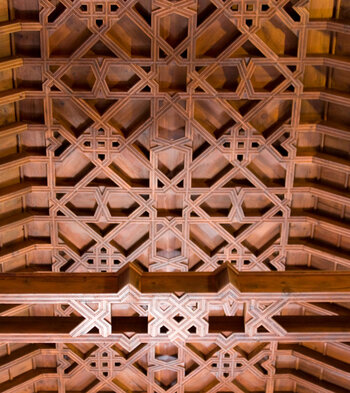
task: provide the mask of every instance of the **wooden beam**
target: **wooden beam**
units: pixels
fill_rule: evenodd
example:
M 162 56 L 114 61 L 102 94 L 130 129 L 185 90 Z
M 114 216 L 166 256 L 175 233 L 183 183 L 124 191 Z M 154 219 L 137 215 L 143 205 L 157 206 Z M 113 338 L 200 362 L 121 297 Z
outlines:
M 313 195 L 321 198 L 325 198 L 333 202 L 340 203 L 348 205 L 350 204 L 350 193 L 345 190 L 343 191 L 327 185 L 320 183 L 310 181 L 306 180 L 300 180 L 298 179 L 294 181 L 294 185 L 292 191 L 292 192 L 297 193 L 303 192 L 310 193 Z
M 38 22 L 34 21 L 20 21 L 12 20 L 14 21 L 9 21 L 1 22 L 0 25 L 0 34 L 8 34 L 15 33 L 21 31 L 39 31 L 42 29 L 42 25 Z
M 345 235 L 350 236 L 350 225 L 348 221 L 342 220 L 338 220 L 329 217 L 323 214 L 321 214 L 317 211 L 297 209 L 291 209 L 291 222 L 309 222 L 315 224 L 320 225 L 328 229 L 341 235 Z
M 341 387 L 332 383 L 319 379 L 314 376 L 304 372 L 304 371 L 292 369 L 283 369 L 281 368 L 276 370 L 276 379 L 286 378 L 291 379 L 301 384 L 309 387 L 313 391 L 321 393 L 348 393 L 349 390 Z
M 42 249 L 51 250 L 53 246 L 48 240 L 47 238 L 32 238 L 25 240 L 21 241 L 2 248 L 0 251 L 0 263 L 5 261 L 14 256 L 23 255 L 31 251 Z
M 306 315 L 302 316 L 286 315 L 281 316 L 276 316 L 272 318 L 288 332 L 293 333 L 306 333 L 315 332 L 319 333 L 350 332 L 350 316 L 342 316 Z
M 278 352 L 284 355 L 291 354 L 299 358 L 326 368 L 334 371 L 340 373 L 345 374 L 346 376 L 350 375 L 350 364 L 332 357 L 324 355 L 319 352 L 304 346 L 296 344 L 279 344 L 278 348 Z
M 44 316 L 32 317 L 13 316 L 9 317 L 0 317 L 0 336 L 9 335 L 9 336 L 17 334 L 26 335 L 30 336 L 35 335 L 67 335 L 79 324 L 84 320 L 84 318 L 75 316 L 67 317 L 56 317 Z M 126 332 L 143 333 L 147 333 L 148 321 L 147 317 L 132 317 L 123 316 L 119 317 L 112 317 L 111 323 L 112 329 L 112 333 L 116 334 Z M 30 342 L 30 338 L 29 336 L 28 342 Z
M 350 333 L 350 316 L 310 316 L 290 315 L 284 316 L 276 316 L 272 318 L 289 333 Z M 242 326 L 244 326 L 244 317 L 234 316 L 213 316 L 209 318 L 209 333 L 219 333 L 225 331 L 234 332 L 238 332 L 242 331 Z
M 0 170 L 5 170 L 18 167 L 32 162 L 47 162 L 48 160 L 47 156 L 39 153 L 33 152 L 24 152 L 22 153 L 18 153 L 7 156 L 0 159 Z
M 14 122 L 0 127 L 0 137 L 6 137 L 12 135 L 16 135 L 21 133 L 27 131 L 28 127 L 28 124 L 23 122 Z
M 10 58 L 5 58 L 0 60 L 0 71 L 3 71 L 12 69 L 17 68 L 23 66 L 23 59 L 19 57 L 8 57 Z
M 314 18 L 316 19 L 311 19 L 308 24 L 307 27 L 311 29 L 324 30 L 332 31 L 341 33 L 348 34 L 350 33 L 350 25 L 347 20 L 328 19 Z
M 229 332 L 240 333 L 244 332 L 245 328 L 244 321 L 244 317 L 236 316 L 213 316 L 209 318 L 209 333 L 219 333 L 228 331 Z
M 11 294 L 38 294 L 38 296 L 48 294 L 109 294 L 116 294 L 126 285 L 132 285 L 142 293 L 172 293 L 177 292 L 200 293 L 216 293 L 229 284 L 233 285 L 239 292 L 246 294 L 252 293 L 257 294 L 272 293 L 276 294 L 297 293 L 305 294 L 312 293 L 325 294 L 350 293 L 350 272 L 316 271 L 271 272 L 238 272 L 227 262 L 214 272 L 143 272 L 136 268 L 133 264 L 129 264 L 116 273 L 0 273 L 0 295 Z
M 287 250 L 301 250 L 306 251 L 312 255 L 317 255 L 326 259 L 348 266 L 350 266 L 350 256 L 347 251 L 337 247 L 320 242 L 310 238 L 290 238 L 289 243 L 286 247 Z
M 33 383 L 42 379 L 51 378 L 57 378 L 57 372 L 56 368 L 36 368 L 38 369 L 33 369 L 26 372 L 17 376 L 12 379 L 7 381 L 0 384 L 0 392 L 4 393 L 8 391 L 13 391 L 14 388 L 21 389 L 16 391 L 24 391 L 24 386 L 29 383 Z
M 0 219 L 0 232 L 10 230 L 16 227 L 16 226 L 23 225 L 33 222 L 43 221 L 47 221 L 50 217 L 47 212 L 35 211 L 29 211 L 31 212 L 25 211 L 27 212 L 20 213 L 4 219 Z
M 52 334 L 67 334 L 85 319 L 82 317 L 49 317 L 45 316 L 31 317 L 12 316 L 10 317 L 0 317 L 0 334 L 8 335 L 21 334 L 43 334 L 47 335 Z
M 4 91 L 0 92 L 0 105 L 4 105 L 13 103 L 22 100 L 26 98 L 26 91 L 22 89 L 11 89 Z
M 0 336 L 2 340 L 7 340 L 16 341 L 16 337 L 20 337 L 23 342 L 43 342 L 54 337 L 56 342 L 69 340 L 73 342 L 78 341 L 89 341 L 89 335 L 94 338 L 99 337 L 99 331 L 94 327 L 90 332 L 79 337 L 71 337 L 70 332 L 83 322 L 85 318 L 76 316 L 66 317 L 61 317 L 41 316 L 35 317 L 12 316 L 10 317 L 0 317 Z M 341 338 L 346 337 L 349 339 L 350 329 L 350 317 L 338 316 L 302 316 L 276 316 L 272 318 L 288 333 L 283 338 L 288 341 L 295 337 L 295 332 L 302 336 L 304 340 L 308 340 L 312 337 L 320 337 L 324 335 L 341 334 Z M 226 332 L 238 334 L 242 340 L 246 336 L 244 316 L 210 316 L 208 320 L 209 328 L 209 333 L 224 333 Z M 127 332 L 142 334 L 148 334 L 148 317 L 112 317 L 111 322 L 111 335 L 104 339 L 109 341 L 115 339 L 114 335 Z M 278 337 L 273 333 L 268 331 L 262 332 L 258 331 L 257 336 L 268 334 L 269 340 L 281 340 L 283 337 Z
M 45 353 L 49 354 L 57 352 L 55 344 L 30 344 L 15 350 L 8 355 L 0 357 L 0 370 L 11 367 L 11 366 L 22 362 L 26 360 L 31 358 L 37 354 L 41 354 Z
M 0 202 L 2 202 L 16 198 L 21 197 L 32 192 L 37 191 L 47 191 L 48 188 L 47 188 L 46 184 L 41 184 L 30 181 L 32 182 L 27 182 L 19 183 L 0 188 Z

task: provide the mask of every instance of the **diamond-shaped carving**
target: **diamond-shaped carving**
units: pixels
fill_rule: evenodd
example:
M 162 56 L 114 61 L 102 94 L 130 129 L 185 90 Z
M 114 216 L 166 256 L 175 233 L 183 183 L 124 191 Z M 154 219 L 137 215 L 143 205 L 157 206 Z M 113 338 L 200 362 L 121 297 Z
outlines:
M 119 193 L 111 192 L 108 198 L 107 206 L 110 213 L 113 217 L 126 217 L 133 213 L 139 206 L 139 205 L 129 194 L 125 193 Z
M 53 109 L 53 116 L 55 120 L 61 124 L 67 130 L 76 137 L 78 137 L 89 129 L 93 122 L 89 116 L 82 110 L 82 108 L 75 103 L 70 99 L 52 99 Z
M 163 362 L 171 362 L 178 359 L 178 347 L 172 343 L 159 343 L 155 348 L 155 358 Z
M 80 256 L 91 249 L 96 243 L 91 237 L 86 230 L 82 228 L 82 226 L 75 222 L 65 221 L 58 224 L 58 235 L 59 243 L 64 244 L 75 253 Z
M 213 194 L 213 195 L 206 199 L 204 203 L 199 206 L 210 216 L 217 217 L 221 216 L 224 217 L 228 217 L 229 214 L 232 206 L 232 204 L 230 196 L 225 194 Z
M 194 106 L 194 118 L 211 134 L 218 140 L 222 135 L 229 133 L 229 129 L 235 124 L 234 120 L 232 119 L 220 104 L 212 100 L 196 100 Z
M 155 381 L 163 390 L 167 391 L 177 383 L 177 373 L 176 371 L 168 370 L 160 370 L 155 372 Z
M 245 215 L 246 216 L 261 216 L 266 213 L 269 209 L 273 207 L 274 205 L 268 197 L 262 193 L 247 193 L 242 204 L 242 208 Z
M 126 54 L 132 58 L 144 58 L 150 57 L 151 51 L 151 40 L 138 25 L 133 22 L 131 18 L 127 16 L 123 16 L 118 22 L 113 25 L 107 34 Z
M 183 197 L 172 191 L 167 192 L 158 194 L 156 197 L 156 201 L 157 217 L 182 217 L 182 211 L 184 203 L 183 201 Z
M 124 151 L 117 155 L 115 157 L 110 167 L 121 180 L 125 182 L 130 186 L 135 187 L 148 187 L 149 181 L 149 170 L 145 166 L 142 161 L 128 150 L 124 150 Z M 133 162 L 132 166 L 127 163 Z
M 265 91 L 272 91 L 286 79 L 275 67 L 271 66 L 256 66 L 253 74 L 251 80 L 253 87 L 256 92 Z
M 106 79 L 106 81 L 110 91 L 114 92 L 121 91 L 127 91 L 131 89 L 136 83 L 140 81 L 139 77 L 131 67 L 126 65 L 111 65 L 108 69 Z
M 126 138 L 130 136 L 149 118 L 150 114 L 150 100 L 139 100 L 135 99 L 127 102 L 110 120 L 110 124 Z
M 86 26 L 85 22 L 73 15 L 64 23 L 60 25 L 49 37 L 49 48 L 51 56 L 68 56 L 75 52 L 80 46 L 84 42 L 93 34 Z
M 227 18 L 222 14 L 212 21 L 212 22 L 204 31 L 199 37 L 196 42 L 196 57 L 201 58 L 214 58 L 218 56 L 234 42 L 236 38 L 240 37 L 240 33 L 234 24 Z
M 62 77 L 62 81 L 74 91 L 91 91 L 93 87 L 96 80 L 95 76 L 92 70 L 91 66 L 86 65 L 77 65 L 75 66 L 71 66 L 68 70 Z
M 159 78 L 158 76 L 159 91 L 172 93 L 186 91 L 187 87 L 187 66 L 180 66 L 175 63 L 172 63 L 168 65 L 160 65 L 159 68 Z
M 174 108 L 170 108 L 159 118 L 158 123 L 158 137 L 168 140 L 176 140 L 184 137 L 186 130 L 186 123 L 184 119 Z
M 263 23 L 261 29 L 257 33 L 260 39 L 261 39 L 278 55 L 284 55 L 295 56 L 297 55 L 298 41 L 298 37 L 285 24 L 279 17 L 275 16 L 268 20 Z
M 212 151 L 202 163 L 202 165 L 197 166 L 192 173 L 192 187 L 199 188 L 210 187 L 216 183 L 221 177 L 225 175 L 233 168 L 232 164 L 227 161 L 218 151 Z
M 158 158 L 158 167 L 160 171 L 170 179 L 172 179 L 180 173 L 184 168 L 184 163 L 185 153 L 177 149 L 173 148 L 170 148 L 160 152 L 157 154 Z
M 165 16 L 160 19 L 160 35 L 171 47 L 175 48 L 186 38 L 188 31 L 188 19 L 180 14 L 172 13 Z
M 209 256 L 213 256 L 218 253 L 223 251 L 223 247 L 224 247 L 228 244 L 215 229 L 208 224 L 204 223 L 202 224 L 190 224 L 190 237 L 191 241 L 199 247 L 203 251 Z
M 97 204 L 96 199 L 94 193 L 90 192 L 79 192 L 73 196 L 66 205 L 72 212 L 78 216 L 94 216 L 97 208 Z
M 149 239 L 149 225 L 145 224 L 129 223 L 120 230 L 111 243 L 118 251 L 126 257 L 128 257 L 131 255 Z
M 215 70 L 206 80 L 211 86 L 219 92 L 233 92 L 236 90 L 241 79 L 238 70 L 237 66 L 218 66 Z
M 156 245 L 156 255 L 168 259 L 177 257 L 177 256 L 181 255 L 181 248 L 182 244 L 179 238 L 171 231 L 168 231 L 164 234 L 157 240 Z

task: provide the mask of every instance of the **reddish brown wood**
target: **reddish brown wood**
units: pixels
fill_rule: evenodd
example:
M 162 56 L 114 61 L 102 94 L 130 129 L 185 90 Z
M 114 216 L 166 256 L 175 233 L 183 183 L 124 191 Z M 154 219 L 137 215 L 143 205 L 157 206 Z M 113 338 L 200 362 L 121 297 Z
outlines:
M 0 391 L 10 393 L 187 392 L 249 392 L 342 393 L 349 390 L 349 335 L 350 165 L 349 0 L 0 0 L 0 330 Z M 233 334 L 221 323 L 232 319 L 238 323 Z
M 117 273 L 5 273 L 0 275 L 0 302 L 1 295 L 10 294 L 18 295 L 23 294 L 55 294 L 59 296 L 65 294 L 118 294 L 126 285 L 131 285 L 142 293 L 174 293 L 178 292 L 193 293 L 216 293 L 222 290 L 229 284 L 240 293 L 255 293 L 259 296 L 268 293 L 300 294 L 317 293 L 330 296 L 334 294 L 347 294 L 350 290 L 350 272 L 306 272 L 302 271 L 288 272 L 239 272 L 232 268 L 230 264 L 226 264 L 213 272 L 186 272 L 182 273 L 174 272 L 164 273 L 160 272 L 154 273 L 143 272 L 131 265 L 126 266 Z

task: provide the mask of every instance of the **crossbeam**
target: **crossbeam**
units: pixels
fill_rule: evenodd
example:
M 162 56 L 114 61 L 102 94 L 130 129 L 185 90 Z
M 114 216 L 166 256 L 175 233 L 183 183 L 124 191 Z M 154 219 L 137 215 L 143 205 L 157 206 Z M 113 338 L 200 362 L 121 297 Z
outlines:
M 13 317 L 0 317 L 0 335 L 8 335 L 19 334 L 30 335 L 40 334 L 47 335 L 68 334 L 81 323 L 84 321 L 84 318 L 75 316 L 67 317 L 55 317 L 47 316 L 29 317 L 15 316 Z M 148 321 L 146 317 L 112 317 L 111 320 L 112 333 L 116 334 L 125 332 L 142 333 L 147 333 L 147 327 Z
M 114 341 L 119 339 L 121 334 L 140 334 L 145 342 L 152 341 L 148 318 L 136 316 L 130 317 L 111 317 L 111 332 L 107 337 L 101 337 L 97 328 L 92 328 L 83 335 L 72 337 L 72 333 L 78 326 L 84 322 L 84 318 L 75 316 L 65 317 L 39 316 L 35 317 L 25 316 L 0 317 L 0 339 L 13 342 L 51 342 L 53 337 L 56 342 L 93 342 Z M 285 342 L 298 339 L 305 341 L 316 341 L 321 339 L 342 340 L 350 340 L 350 317 L 338 316 L 302 316 L 279 315 L 272 318 L 285 331 L 285 335 L 279 335 L 265 328 L 263 322 L 261 328 L 253 335 L 246 334 L 247 326 L 244 316 L 208 316 L 208 335 L 201 335 L 196 331 L 190 332 L 191 340 L 195 341 L 209 339 L 213 340 L 213 335 L 234 335 L 242 341 L 257 340 L 255 339 Z M 168 331 L 159 331 L 163 334 L 156 339 L 165 341 L 169 339 Z
M 116 273 L 0 273 L 0 297 L 9 294 L 36 294 L 40 296 L 46 294 L 114 294 L 119 292 L 127 285 L 131 285 L 140 292 L 145 294 L 182 292 L 191 293 L 217 293 L 229 284 L 243 294 L 262 294 L 266 293 L 279 294 L 293 293 L 306 294 L 337 294 L 350 292 L 350 272 L 344 271 L 340 272 L 318 271 L 268 272 L 239 272 L 226 262 L 223 266 L 211 272 L 143 272 L 134 265 L 130 263 Z
M 146 341 L 156 337 L 181 336 L 202 339 L 211 334 L 221 335 L 224 331 L 239 336 L 240 340 L 262 339 L 268 335 L 269 340 L 293 340 L 297 338 L 303 341 L 328 339 L 350 341 L 350 316 L 335 312 L 330 316 L 323 304 L 348 302 L 350 287 L 350 272 L 305 271 L 279 272 L 238 272 L 227 262 L 213 272 L 143 272 L 131 262 L 115 273 L 0 273 L 0 340 L 44 342 L 52 335 L 58 342 L 107 339 L 115 340 L 120 333 L 139 333 Z M 30 308 L 32 304 L 41 305 L 56 305 L 57 316 L 48 315 L 24 317 L 17 316 L 16 307 L 26 305 Z M 319 303 L 324 306 L 319 309 L 320 315 L 285 315 L 284 308 L 296 302 L 314 305 Z M 219 316 L 211 315 L 211 311 L 218 304 L 223 304 L 225 309 L 231 315 Z M 133 307 L 133 316 L 123 317 L 125 308 Z M 234 315 L 240 306 L 244 314 Z M 189 304 L 193 314 L 185 312 Z M 155 297 L 162 298 L 162 302 L 154 302 Z M 175 319 L 180 315 L 180 320 Z
M 282 315 L 284 316 L 276 316 L 272 318 L 289 333 L 336 333 L 334 332 L 346 333 L 350 332 L 350 316 L 291 316 Z M 217 317 L 209 317 L 209 332 L 214 333 L 219 333 L 224 331 L 235 332 L 240 332 L 244 331 L 244 317 L 232 316 L 219 316 Z

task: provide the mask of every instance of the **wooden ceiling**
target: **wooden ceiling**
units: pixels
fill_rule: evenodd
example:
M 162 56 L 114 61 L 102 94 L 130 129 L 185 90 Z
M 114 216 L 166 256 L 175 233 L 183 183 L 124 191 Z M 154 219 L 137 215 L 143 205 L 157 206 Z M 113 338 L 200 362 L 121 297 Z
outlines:
M 0 0 L 0 392 L 13 393 L 196 393 L 350 393 L 350 0 Z

